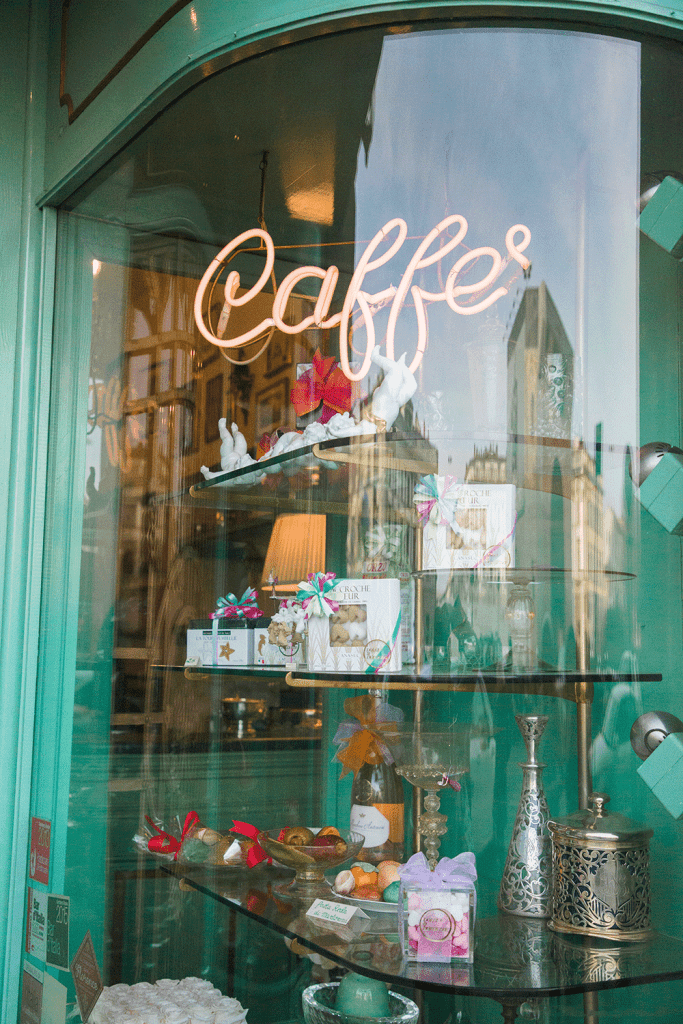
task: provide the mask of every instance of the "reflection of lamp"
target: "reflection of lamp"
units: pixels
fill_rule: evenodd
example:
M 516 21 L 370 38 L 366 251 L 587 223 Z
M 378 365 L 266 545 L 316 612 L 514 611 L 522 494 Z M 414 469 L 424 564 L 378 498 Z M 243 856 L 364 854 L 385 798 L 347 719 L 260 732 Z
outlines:
M 289 593 L 297 592 L 299 582 L 306 579 L 307 573 L 325 570 L 326 534 L 326 516 L 321 514 L 289 514 L 278 516 L 275 521 L 264 565 L 261 589 L 268 587 L 272 578 L 277 578 L 277 590 Z

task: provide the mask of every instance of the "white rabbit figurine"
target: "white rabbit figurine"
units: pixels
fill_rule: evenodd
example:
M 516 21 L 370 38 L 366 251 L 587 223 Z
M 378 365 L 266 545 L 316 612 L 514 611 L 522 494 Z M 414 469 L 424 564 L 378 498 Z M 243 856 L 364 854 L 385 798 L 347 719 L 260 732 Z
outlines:
M 398 416 L 401 408 L 413 395 L 417 389 L 417 383 L 415 377 L 405 363 L 405 352 L 397 362 L 382 355 L 376 347 L 371 351 L 371 361 L 384 370 L 385 375 L 383 380 L 373 393 L 372 400 L 372 415 L 375 420 L 384 422 L 384 430 L 389 430 Z
M 206 480 L 246 466 L 254 464 L 255 460 L 247 454 L 247 443 L 245 437 L 240 431 L 236 423 L 232 423 L 230 431 L 227 427 L 227 422 L 225 418 L 220 418 L 218 424 L 221 439 L 220 454 L 221 470 L 213 474 L 206 466 L 201 466 L 201 471 Z M 247 482 L 245 478 L 241 482 Z
M 233 422 L 231 426 L 231 431 L 233 439 L 233 452 L 241 459 L 247 452 L 247 443 L 245 437 L 239 430 L 237 424 Z
M 220 418 L 218 424 L 221 439 L 220 454 L 221 467 L 223 471 L 228 471 L 235 468 L 238 460 L 234 454 L 234 440 L 232 435 L 227 428 L 227 422 L 225 418 Z

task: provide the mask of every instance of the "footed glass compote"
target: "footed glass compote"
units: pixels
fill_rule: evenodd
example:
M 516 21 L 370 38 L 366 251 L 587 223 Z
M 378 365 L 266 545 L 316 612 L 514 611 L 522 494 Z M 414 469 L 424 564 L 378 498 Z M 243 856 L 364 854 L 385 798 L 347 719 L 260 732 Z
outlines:
M 319 828 L 303 829 L 311 841 L 303 845 L 291 845 L 280 840 L 281 833 L 293 830 L 279 828 L 259 833 L 257 839 L 261 848 L 279 864 L 295 870 L 296 875 L 293 881 L 274 886 L 275 891 L 285 896 L 307 898 L 330 898 L 331 884 L 325 877 L 325 872 L 337 868 L 346 861 L 355 859 L 364 844 L 364 836 L 354 831 L 338 830 L 337 836 L 329 836 L 329 845 L 314 845 Z
M 394 758 L 396 772 L 414 786 L 427 791 L 424 800 L 424 812 L 419 816 L 418 831 L 425 839 L 425 855 L 432 871 L 438 862 L 441 837 L 447 833 L 447 815 L 440 813 L 440 792 L 448 786 L 459 789 L 458 778 L 469 770 L 469 754 L 471 729 L 463 726 L 446 726 L 442 724 L 423 724 L 419 725 L 406 723 L 382 735 Z

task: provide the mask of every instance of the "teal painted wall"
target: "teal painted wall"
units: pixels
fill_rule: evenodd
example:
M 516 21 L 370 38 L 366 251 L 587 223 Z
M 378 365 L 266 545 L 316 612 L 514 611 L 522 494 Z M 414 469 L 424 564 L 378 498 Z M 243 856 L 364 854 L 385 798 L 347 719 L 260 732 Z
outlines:
M 3 5 L 3 37 L 6 50 L 0 73 L 0 348 L 4 373 L 0 377 L 0 406 L 3 410 L 0 461 L 0 488 L 5 496 L 0 514 L 0 567 L 2 619 L 0 623 L 0 809 L 5 835 L 0 851 L 0 1020 L 11 1021 L 16 1018 L 17 978 L 22 946 L 21 922 L 24 912 L 36 666 L 36 644 L 40 599 L 46 440 L 45 422 L 51 329 L 52 253 L 44 260 L 44 250 L 54 244 L 53 213 L 40 214 L 35 201 L 42 188 L 46 69 L 43 57 L 47 44 L 47 7 L 11 0 Z
M 76 183 L 81 183 L 168 102 L 192 83 L 236 60 L 268 48 L 270 38 L 299 38 L 348 27 L 360 21 L 414 20 L 418 17 L 522 17 L 546 19 L 557 16 L 588 21 L 596 25 L 654 25 L 662 33 L 679 35 L 683 27 L 683 0 L 675 0 L 667 6 L 636 0 L 624 4 L 572 2 L 546 5 L 531 1 L 484 4 L 435 0 L 428 4 L 395 0 L 368 0 L 360 4 L 334 0 L 198 0 L 184 5 L 134 54 L 70 126 L 67 105 L 60 105 L 61 2 L 53 0 L 51 11 L 45 177 L 46 197 L 50 202 L 63 199 Z M 132 5 L 133 19 L 117 17 L 102 45 L 100 4 L 93 0 L 78 5 L 66 30 L 65 91 L 70 93 L 76 109 L 130 49 L 133 36 L 132 25 L 145 33 L 161 15 L 162 7 L 158 1 Z M 80 64 L 94 70 L 78 72 Z
M 47 28 L 47 4 L 11 0 L 3 5 L 4 54 L 0 74 L 0 345 L 4 370 L 0 378 L 0 407 L 3 411 L 0 462 L 0 487 L 5 498 L 0 515 L 0 577 L 2 589 L 2 619 L 0 623 L 0 809 L 6 837 L 0 848 L 0 1020 L 9 1021 L 16 1019 L 17 977 L 22 954 L 25 908 L 37 661 L 37 638 L 41 592 L 49 369 L 52 322 L 54 215 L 50 210 L 41 213 L 35 203 L 43 187 Z M 52 794 L 45 794 L 46 818 L 52 814 Z

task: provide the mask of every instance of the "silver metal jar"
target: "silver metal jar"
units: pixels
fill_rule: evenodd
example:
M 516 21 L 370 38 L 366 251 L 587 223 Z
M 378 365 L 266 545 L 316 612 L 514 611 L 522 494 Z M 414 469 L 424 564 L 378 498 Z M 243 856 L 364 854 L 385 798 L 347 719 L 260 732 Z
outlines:
M 578 935 L 588 935 L 620 941 L 634 941 L 646 939 L 651 934 L 650 913 L 649 841 L 653 832 L 617 813 L 607 813 L 605 805 L 609 798 L 602 794 L 593 794 L 591 809 L 576 812 L 564 818 L 548 822 L 552 845 L 553 880 L 552 918 L 549 926 L 555 931 Z

